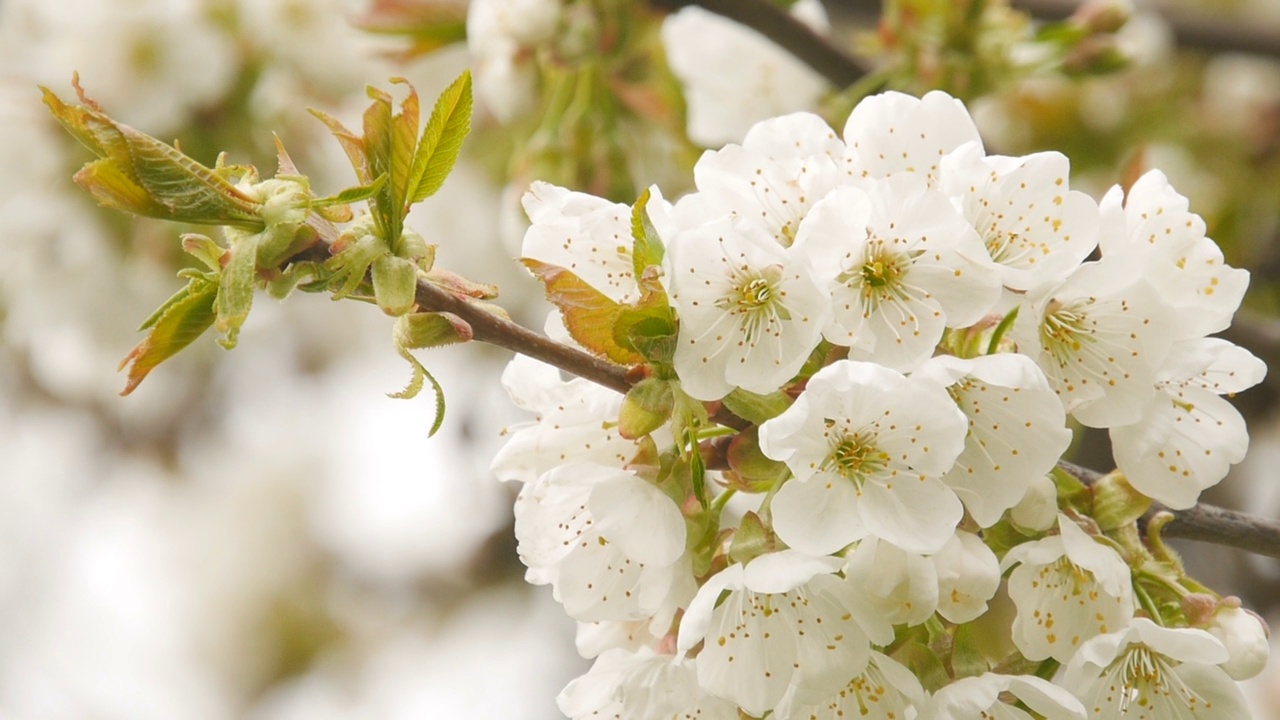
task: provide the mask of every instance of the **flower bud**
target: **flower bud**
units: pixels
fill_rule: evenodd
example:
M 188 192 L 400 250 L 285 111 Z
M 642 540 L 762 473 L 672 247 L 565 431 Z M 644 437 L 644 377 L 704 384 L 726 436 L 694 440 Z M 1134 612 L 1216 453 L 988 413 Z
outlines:
M 1269 629 L 1259 616 L 1239 606 L 1237 598 L 1226 598 L 1207 629 L 1222 642 L 1230 654 L 1230 659 L 1219 666 L 1233 679 L 1241 681 L 1257 676 L 1264 668 L 1269 656 Z

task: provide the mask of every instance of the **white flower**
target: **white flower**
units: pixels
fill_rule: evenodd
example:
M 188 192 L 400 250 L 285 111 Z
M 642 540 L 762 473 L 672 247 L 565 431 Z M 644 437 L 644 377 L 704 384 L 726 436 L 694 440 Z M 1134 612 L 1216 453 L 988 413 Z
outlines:
M 801 703 L 794 700 L 795 693 L 785 696 L 772 716 L 778 720 L 840 720 L 844 718 L 858 718 L 862 720 L 911 720 L 915 715 L 916 709 L 925 703 L 926 694 L 912 671 L 886 655 L 873 651 L 865 670 L 827 700 L 814 703 Z
M 1098 204 L 1086 194 L 1068 189 L 1069 161 L 1062 153 L 1046 152 L 1020 157 L 983 157 L 981 146 L 969 144 L 948 155 L 941 161 L 941 190 L 958 200 L 965 218 L 974 226 L 999 270 L 1002 283 L 1008 288 L 1025 291 L 1051 281 L 1061 281 L 1093 251 L 1097 244 Z
M 855 187 L 843 187 L 819 201 L 798 228 L 795 248 L 810 260 L 823 287 L 830 293 L 834 317 L 823 333 L 829 342 L 850 347 L 850 358 L 870 360 L 902 372 L 910 371 L 931 355 L 947 327 L 963 327 L 978 321 L 991 309 L 1001 294 L 998 275 L 976 234 L 943 194 L 928 189 L 921 177 L 905 173 L 889 179 L 866 184 L 866 193 Z
M 530 569 L 525 578 L 534 584 L 552 584 L 555 598 L 563 603 L 567 614 L 580 621 L 625 621 L 645 619 L 663 613 L 669 615 L 693 593 L 690 563 L 685 551 L 685 524 L 679 509 L 664 493 L 628 471 L 604 466 L 574 463 L 559 465 L 522 490 L 515 505 L 515 528 L 520 558 Z
M 810 113 L 793 113 L 758 123 L 751 128 L 741 145 L 729 145 L 720 150 L 704 152 L 694 167 L 694 179 L 699 192 L 685 196 L 676 205 L 676 220 L 687 227 L 728 215 L 761 228 L 783 246 L 791 246 L 801 221 L 810 207 L 838 185 L 840 178 L 839 162 L 844 150 L 844 144 L 823 119 Z
M 1018 610 L 1012 627 L 1014 643 L 1027 659 L 1037 661 L 1051 657 L 1060 662 L 1068 661 L 1088 639 L 1126 627 L 1134 612 L 1130 569 L 1117 552 L 1088 536 L 1069 518 L 1059 515 L 1060 534 L 1013 547 L 1002 560 L 1003 570 L 1016 565 L 1008 580 L 1008 593 Z
M 827 82 L 812 69 L 753 30 L 701 8 L 688 6 L 667 17 L 663 23 L 661 35 L 669 66 L 684 86 L 688 110 L 687 133 L 692 142 L 711 147 L 740 141 L 754 123 L 800 108 L 814 108 L 827 88 Z M 825 12 L 818 0 L 800 0 L 790 8 L 793 16 L 820 32 L 828 28 Z
M 1122 191 L 1117 185 L 1101 201 L 1103 223 L 1100 244 L 1103 254 L 1124 257 L 1131 272 L 1148 278 L 1169 305 L 1177 310 L 1179 322 L 1175 330 L 1177 339 L 1197 338 L 1227 328 L 1247 288 L 1250 273 L 1226 265 L 1220 249 L 1205 233 L 1204 220 L 1188 210 L 1188 200 L 1174 190 L 1162 172 L 1152 169 L 1133 184 L 1121 208 Z
M 939 588 L 937 613 L 949 621 L 955 623 L 965 623 L 976 619 L 987 611 L 987 603 L 996 593 L 1000 585 L 1001 572 L 999 562 L 994 553 L 976 534 L 958 530 L 955 535 L 932 559 L 935 565 Z
M 579 654 L 585 658 L 593 658 L 610 649 L 624 649 L 634 652 L 644 648 L 656 648 L 663 640 L 669 628 L 669 622 L 657 628 L 653 627 L 663 619 L 661 618 L 630 621 L 604 621 L 578 622 L 575 637 L 575 646 Z
M 618 649 L 608 650 L 599 656 L 588 673 L 570 682 L 556 699 L 561 711 L 574 720 L 597 720 L 603 718 L 614 718 L 618 720 L 678 720 L 684 718 L 694 718 L 710 720 L 738 720 L 737 708 L 731 703 L 709 695 L 698 686 L 694 660 L 656 653 L 644 647 L 636 652 Z
M 1256 677 L 1265 667 L 1269 657 L 1269 631 L 1264 621 L 1255 614 L 1235 604 L 1224 602 L 1213 616 L 1208 632 L 1220 641 L 1228 651 L 1230 659 L 1218 665 L 1234 680 L 1240 681 Z M 1238 599 L 1226 598 L 1234 601 L 1238 604 Z
M 476 95 L 500 121 L 507 122 L 532 105 L 535 91 L 535 77 L 531 54 L 528 49 L 551 38 L 559 25 L 561 13 L 561 0 L 472 0 L 468 8 L 467 23 L 467 47 L 473 59 Z
M 1036 363 L 1024 355 L 998 354 L 965 359 L 942 355 L 931 359 L 913 373 L 913 377 L 930 378 L 942 384 L 968 419 L 968 433 L 964 450 L 943 480 L 959 497 L 980 527 L 990 527 L 1021 500 L 1030 484 L 1050 471 L 1070 443 L 1072 435 L 1066 424 L 1062 406 Z
M 1044 475 L 1032 479 L 1023 498 L 1009 512 L 1010 518 L 1018 527 L 1036 531 L 1046 531 L 1056 523 L 1058 509 L 1056 484 L 1050 476 Z
M 823 702 L 866 668 L 870 652 L 869 640 L 860 625 L 855 600 L 849 596 L 849 584 L 833 574 L 842 562 L 839 558 L 812 558 L 791 550 L 760 556 L 745 566 L 737 563 L 711 577 L 698 592 L 682 620 L 678 640 L 680 651 L 687 652 L 700 642 L 704 643 L 697 657 L 698 683 L 710 693 L 734 702 L 751 715 L 759 717 L 775 707 L 790 689 L 796 703 Z
M 939 165 L 943 156 L 968 143 L 975 143 L 981 149 L 981 139 L 974 123 L 962 102 L 941 91 L 932 91 L 920 98 L 893 91 L 864 98 L 853 110 L 846 123 L 843 134 L 846 144 L 846 174 L 853 179 L 878 179 L 900 172 L 913 172 L 922 174 L 931 186 L 937 186 L 939 179 Z
M 523 239 L 522 256 L 567 269 L 616 303 L 635 303 L 640 295 L 634 275 L 632 251 L 631 207 L 588 194 L 572 191 L 537 180 L 523 196 L 522 203 L 531 223 Z M 654 200 L 661 202 L 660 194 Z
M 1155 379 L 1156 394 L 1144 405 L 1140 421 L 1109 430 L 1117 467 L 1138 491 L 1176 510 L 1193 507 L 1202 491 L 1218 483 L 1226 474 L 1230 466 L 1243 460 L 1248 447 L 1247 427 L 1241 414 L 1220 395 L 1242 391 L 1260 382 L 1267 372 L 1265 364 L 1246 350 L 1219 338 L 1204 338 L 1176 343 Z
M 673 363 L 686 393 L 702 401 L 718 400 L 737 387 L 761 394 L 772 392 L 792 378 L 818 343 L 830 311 L 826 294 L 819 289 L 806 263 L 789 248 L 782 247 L 756 227 L 725 218 L 676 234 L 668 248 L 670 267 L 670 298 L 679 315 L 679 335 Z
M 495 456 L 490 468 L 500 480 L 531 482 L 550 470 L 567 462 L 586 462 L 622 467 L 634 457 L 639 449 L 637 443 L 618 434 L 616 426 L 622 402 L 621 395 L 579 377 L 567 382 L 562 381 L 556 368 L 523 355 L 515 355 L 503 373 L 502 381 L 516 406 L 538 414 L 536 421 L 516 430 Z
M 1153 286 L 1120 257 L 1105 256 L 1101 261 L 1082 264 L 1059 286 L 1046 286 L 1022 303 L 1013 332 L 1019 351 L 1035 358 L 1070 414 L 1089 427 L 1109 427 L 1137 422 L 1147 401 L 1154 397 L 1155 372 L 1170 351 L 1178 320 Z
M 946 545 L 964 511 L 957 497 L 939 478 L 949 470 L 964 446 L 965 419 L 943 389 L 930 380 L 909 378 L 876 364 L 845 360 L 827 366 L 814 375 L 799 398 L 786 412 L 760 426 L 760 446 L 766 456 L 786 463 L 794 475 L 775 495 L 772 506 L 775 530 L 787 545 L 815 554 L 833 553 L 869 533 L 912 553 L 933 553 Z
M 1166 720 L 1171 718 L 1205 720 L 1238 720 L 1250 718 L 1250 714 L 1239 687 L 1217 664 L 1228 661 L 1229 653 L 1219 640 L 1203 630 L 1184 628 L 1164 628 L 1145 618 L 1135 618 L 1128 629 L 1096 637 L 1084 644 L 1066 668 L 1065 685 L 1076 694 L 1090 711 L 1089 717 L 1099 720 Z
M 1014 676 L 988 673 L 981 676 L 964 678 L 942 688 L 934 695 L 926 709 L 920 716 L 920 720 L 1032 720 L 1033 716 L 1012 704 L 1007 704 L 1000 697 L 1007 694 L 1047 720 L 1085 720 L 1085 709 L 1078 700 L 1065 690 L 1043 679 L 1032 676 Z
M 845 570 L 846 580 L 859 598 L 861 606 L 871 608 L 868 618 L 878 625 L 876 631 L 877 637 L 892 636 L 894 625 L 916 626 L 928 620 L 936 610 L 939 598 L 938 573 L 933 558 L 903 551 L 892 544 L 870 537 L 858 543 L 857 547 L 849 553 Z

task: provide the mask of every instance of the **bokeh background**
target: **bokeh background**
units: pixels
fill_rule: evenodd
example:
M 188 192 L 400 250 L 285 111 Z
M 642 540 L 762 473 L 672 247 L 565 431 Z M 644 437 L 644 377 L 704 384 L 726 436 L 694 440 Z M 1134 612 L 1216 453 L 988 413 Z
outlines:
M 410 373 L 391 345 L 391 322 L 371 306 L 297 294 L 281 303 L 260 294 L 234 353 L 203 337 L 123 399 L 117 363 L 140 339 L 135 326 L 179 286 L 178 227 L 101 211 L 69 179 L 89 155 L 56 126 L 40 102 L 39 83 L 69 98 L 71 73 L 116 117 L 211 163 L 219 150 L 270 173 L 275 132 L 321 193 L 355 184 L 337 145 L 304 108 L 317 107 L 357 126 L 367 84 L 406 76 L 428 100 L 466 67 L 488 68 L 474 138 L 442 192 L 411 215 L 408 223 L 440 248 L 438 264 L 501 287 L 501 302 L 523 323 L 540 328 L 547 312 L 536 283 L 515 265 L 522 228 L 518 196 L 534 176 L 620 194 L 653 179 L 680 178 L 703 145 L 737 139 L 706 137 L 715 120 L 811 108 L 837 118 L 850 99 L 825 97 L 822 79 L 790 66 L 797 80 L 770 88 L 707 85 L 750 85 L 750 72 L 727 82 L 722 69 L 747 56 L 781 68 L 788 58 L 760 55 L 759 40 L 722 28 L 699 33 L 698 55 L 669 50 L 692 104 L 655 92 L 667 130 L 637 139 L 635 127 L 596 129 L 609 149 L 586 170 L 550 164 L 558 148 L 522 117 L 549 111 L 527 96 L 538 42 L 507 26 L 514 46 L 438 43 L 409 28 L 456 28 L 469 10 L 462 0 L 0 0 L 0 720 L 315 720 L 405 718 L 556 718 L 555 693 L 588 666 L 573 649 L 574 627 L 543 588 L 524 585 L 510 526 L 513 492 L 486 471 L 503 428 L 521 420 L 497 381 L 508 355 L 488 347 L 452 348 L 421 355 L 449 394 L 448 418 L 440 435 L 428 440 L 432 402 L 391 400 Z M 1280 195 L 1280 0 L 1243 0 L 1140 4 L 1124 28 L 1053 56 L 1020 10 L 1053 20 L 1078 11 L 1070 2 L 982 3 L 1002 26 L 957 55 L 954 35 L 902 24 L 904 14 L 950 22 L 956 2 L 836 0 L 793 12 L 888 70 L 879 79 L 901 87 L 943 86 L 970 99 L 992 153 L 1060 149 L 1073 158 L 1074 186 L 1099 194 L 1140 167 L 1161 167 L 1207 221 L 1232 263 L 1253 271 L 1248 327 L 1233 337 L 1265 358 L 1279 358 Z M 1275 380 L 1240 397 L 1254 433 L 1251 455 L 1206 501 L 1280 517 L 1280 432 L 1274 422 Z M 1214 547 L 1183 545 L 1194 576 L 1280 620 L 1280 563 Z M 1259 719 L 1280 718 L 1280 662 L 1247 687 Z M 693 99 L 694 87 L 738 99 L 726 109 Z M 484 2 L 499 20 L 519 17 L 521 2 Z M 1081 456 L 1101 469 L 1107 453 L 1089 440 Z M 1105 66 L 1115 51 L 1129 60 L 1123 70 Z M 883 9 L 899 24 L 873 25 Z

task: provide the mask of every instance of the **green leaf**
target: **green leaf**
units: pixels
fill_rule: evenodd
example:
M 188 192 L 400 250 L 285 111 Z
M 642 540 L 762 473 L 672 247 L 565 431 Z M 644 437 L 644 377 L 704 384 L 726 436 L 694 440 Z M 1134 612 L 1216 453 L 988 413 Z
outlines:
M 154 368 L 183 349 L 208 329 L 215 320 L 214 304 L 218 289 L 218 283 L 205 276 L 193 276 L 185 287 L 164 303 L 159 311 L 143 325 L 150 328 L 152 332 L 121 361 L 120 368 L 129 366 L 127 383 L 121 395 L 129 395 Z
M 736 388 L 722 400 L 724 406 L 736 415 L 757 425 L 776 417 L 789 408 L 794 401 L 788 394 L 782 391 L 778 391 L 765 395 L 753 393 L 740 388 Z
M 734 535 L 729 551 L 729 557 L 733 562 L 745 564 L 758 557 L 773 551 L 777 548 L 776 538 L 755 512 L 747 512 L 743 517 L 741 522 Z
M 624 307 L 615 302 L 565 268 L 530 259 L 525 259 L 521 262 L 543 282 L 548 300 L 560 309 L 567 329 L 577 342 L 595 354 L 622 365 L 633 365 L 642 363 L 645 359 L 633 350 L 624 347 L 615 339 L 613 329 Z
M 469 133 L 473 106 L 470 71 L 465 71 L 438 98 L 415 152 L 407 186 L 407 204 L 412 205 L 429 197 L 437 192 L 455 165 L 463 142 Z
M 648 267 L 661 265 L 664 254 L 662 242 L 647 213 L 647 205 L 651 196 L 651 191 L 647 188 L 633 206 L 632 213 L 632 231 L 634 243 L 632 252 L 634 275 L 638 278 L 642 277 Z
M 222 272 L 216 300 L 216 329 L 224 334 L 224 338 L 218 341 L 227 350 L 235 347 L 239 329 L 247 318 L 250 311 L 256 284 L 256 261 L 257 245 L 247 238 L 229 251 L 230 259 Z
M 345 189 L 332 196 L 312 200 L 312 207 L 323 207 L 335 205 L 344 205 L 367 200 L 380 191 L 387 181 L 388 175 L 379 175 L 371 184 L 360 185 Z
M 415 304 L 418 269 L 414 262 L 388 254 L 383 254 L 373 261 L 371 271 L 375 300 L 384 313 L 393 316 L 400 316 L 409 312 Z
M 642 380 L 634 385 L 625 396 L 619 418 L 619 434 L 628 439 L 636 439 L 647 435 L 661 427 L 670 419 L 674 406 L 674 394 L 671 381 L 650 377 Z
M 58 121 L 74 136 L 101 158 L 87 164 L 75 177 L 76 182 L 104 206 L 140 215 L 181 222 L 232 226 L 257 230 L 265 224 L 258 215 L 260 204 L 243 194 L 222 174 L 197 162 L 174 147 L 112 119 L 77 86 L 82 105 L 68 105 L 47 88 L 42 88 L 44 102 Z

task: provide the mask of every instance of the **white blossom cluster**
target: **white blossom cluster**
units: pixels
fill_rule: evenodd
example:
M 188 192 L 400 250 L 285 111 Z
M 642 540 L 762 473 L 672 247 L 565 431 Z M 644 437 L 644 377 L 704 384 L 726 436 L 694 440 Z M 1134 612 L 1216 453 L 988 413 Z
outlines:
M 1247 718 L 1237 681 L 1260 672 L 1268 647 L 1263 624 L 1227 598 L 1201 617 L 1174 622 L 1134 590 L 1138 559 L 1075 510 L 1059 512 L 1051 472 L 1073 438 L 1068 422 L 1109 431 L 1118 468 L 1135 490 L 1173 509 L 1189 508 L 1243 456 L 1249 441 L 1241 415 L 1222 397 L 1259 383 L 1266 366 L 1247 351 L 1209 335 L 1227 327 L 1246 289 L 1248 273 L 1228 266 L 1197 215 L 1157 170 L 1096 200 L 1069 187 L 1067 158 L 1052 151 L 1020 157 L 989 156 L 964 105 L 942 92 L 918 98 L 890 92 L 861 101 L 839 135 L 816 115 L 797 113 L 757 123 L 740 144 L 705 153 L 694 170 L 697 191 L 671 205 L 655 198 L 647 212 L 666 250 L 657 276 L 679 323 L 670 365 L 682 393 L 714 410 L 746 394 L 785 399 L 788 407 L 758 425 L 758 450 L 780 470 L 771 484 L 735 485 L 731 472 L 707 471 L 712 501 L 673 491 L 652 468 L 695 453 L 685 428 L 669 425 L 636 440 L 619 431 L 622 396 L 518 356 L 503 379 L 517 405 L 537 414 L 537 421 L 513 433 L 493 466 L 499 478 L 524 483 L 515 508 L 519 552 L 532 583 L 546 584 L 580 626 L 578 649 L 596 665 L 562 692 L 559 706 L 571 718 L 839 718 L 950 720 L 989 718 Z M 634 304 L 642 293 L 633 259 L 632 208 L 537 183 L 524 200 L 533 224 L 525 237 L 524 257 L 565 268 L 615 304 Z M 938 651 L 941 636 L 957 647 L 974 632 L 986 638 L 979 672 Z M 769 539 L 752 552 L 736 552 L 751 531 Z M 720 532 L 701 534 L 694 519 L 710 513 Z M 987 612 L 997 594 L 1012 601 L 1010 611 Z M 735 432 L 715 425 L 692 442 Z

